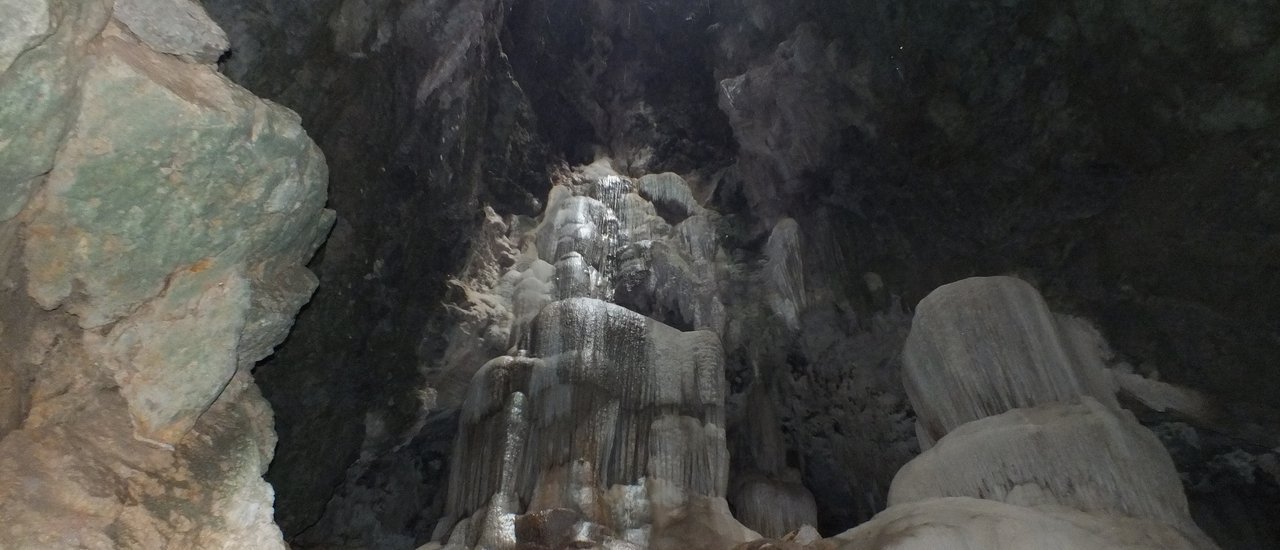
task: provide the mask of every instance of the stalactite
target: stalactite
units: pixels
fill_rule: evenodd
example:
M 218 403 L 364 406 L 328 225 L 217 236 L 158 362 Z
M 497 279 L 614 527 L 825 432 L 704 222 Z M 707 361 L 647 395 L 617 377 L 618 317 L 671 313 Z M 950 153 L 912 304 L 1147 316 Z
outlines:
M 527 423 L 527 407 L 523 391 L 536 371 L 546 369 L 540 360 L 524 357 L 503 356 L 490 361 L 477 372 L 469 388 L 460 417 L 460 433 L 455 446 L 447 510 L 450 516 L 457 517 L 480 508 L 499 490 L 502 483 L 510 485 L 513 491 L 519 481 L 516 475 L 523 461 L 508 463 L 513 452 L 523 452 L 526 443 L 512 441 L 508 432 L 513 422 L 512 414 L 518 413 L 520 423 Z M 521 438 L 526 430 L 521 429 Z
M 632 483 L 646 474 L 647 444 L 655 436 L 649 433 L 659 411 L 677 412 L 718 427 L 721 435 L 705 434 L 698 438 L 718 439 L 723 448 L 722 367 L 718 338 L 707 332 L 683 333 L 621 307 L 597 300 L 578 298 L 553 303 L 544 310 L 535 327 L 532 351 L 545 359 L 556 379 L 538 379 L 530 393 L 541 406 L 534 411 L 535 425 L 542 426 L 551 464 L 573 456 L 591 456 L 598 460 L 598 472 L 605 487 L 618 483 Z M 709 479 L 723 479 L 721 456 L 705 459 L 716 464 Z M 583 418 L 610 418 L 615 422 L 589 422 L 585 433 L 580 425 Z M 698 482 L 686 475 L 671 480 L 687 488 Z M 716 481 L 717 488 L 703 494 L 723 494 L 723 483 Z M 617 448 L 611 447 L 614 441 L 622 442 Z M 616 406 L 618 413 L 606 415 Z
M 784 479 L 773 479 L 758 475 L 744 475 L 742 479 L 736 482 L 731 501 L 735 509 L 735 517 L 745 525 L 767 537 L 779 538 L 805 525 L 817 524 L 817 511 L 814 496 L 798 481 L 799 475 L 793 471 Z
M 765 256 L 764 277 L 769 292 L 768 301 L 775 314 L 783 318 L 792 330 L 799 330 L 799 312 L 805 305 L 804 270 L 801 256 L 800 227 L 794 219 L 784 218 L 775 225 L 765 245 L 764 252 Z
M 636 186 L 641 196 L 654 204 L 669 222 L 673 225 L 696 213 L 699 207 L 684 179 L 673 173 L 644 175 L 637 181 Z

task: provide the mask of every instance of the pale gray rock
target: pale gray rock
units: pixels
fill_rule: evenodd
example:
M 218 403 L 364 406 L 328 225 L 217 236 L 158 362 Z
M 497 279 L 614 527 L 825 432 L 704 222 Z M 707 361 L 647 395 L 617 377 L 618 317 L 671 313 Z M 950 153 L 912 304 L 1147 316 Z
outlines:
M 723 497 L 727 481 L 727 456 L 723 436 L 723 355 L 717 335 L 708 331 L 683 332 L 613 304 L 591 299 L 576 298 L 550 304 L 540 315 L 534 331 L 532 354 L 545 360 L 552 369 L 544 372 L 551 378 L 535 379 L 530 394 L 541 429 L 531 444 L 545 454 L 542 460 L 550 465 L 567 463 L 577 457 L 597 456 L 598 487 L 630 482 L 654 473 L 648 464 L 654 461 L 652 446 L 670 441 L 671 453 L 658 453 L 659 458 L 684 461 L 688 466 L 669 481 L 696 493 Z M 696 417 L 700 432 L 678 428 L 677 419 L 662 420 L 676 411 Z M 575 427 L 585 411 L 597 420 L 582 428 Z M 668 440 L 657 438 L 658 432 L 672 436 Z
M 1037 291 L 1026 282 L 1010 277 L 970 278 L 937 288 L 919 303 L 903 353 L 903 379 L 924 432 L 935 441 L 961 424 L 1014 409 L 1061 401 L 1069 402 L 1090 395 L 1111 410 L 1118 410 L 1113 390 L 1098 361 L 1081 362 L 1076 358 L 1086 353 L 1063 339 L 1054 316 Z
M 594 197 L 573 194 L 567 187 L 557 186 L 548 200 L 548 205 L 544 220 L 537 233 L 537 244 L 540 257 L 549 263 L 554 263 L 569 252 L 576 252 L 582 255 L 593 268 L 602 269 L 609 245 L 604 237 L 608 221 L 612 215 L 611 209 Z
M 646 486 L 651 503 L 653 516 L 653 525 L 650 533 L 649 548 L 656 549 L 711 548 L 731 548 L 740 543 L 760 539 L 761 535 L 743 525 L 733 517 L 724 498 L 692 493 L 667 480 L 650 479 Z
M 673 173 L 651 174 L 640 177 L 636 182 L 636 189 L 642 197 L 651 202 L 671 225 L 675 225 L 694 214 L 700 209 L 686 181 L 678 175 Z
M 744 480 L 735 480 L 735 488 L 728 499 L 735 509 L 735 518 L 745 526 L 768 538 L 779 538 L 800 528 L 817 523 L 817 508 L 812 494 L 798 480 L 798 474 L 792 480 L 769 479 L 762 476 L 750 476 Z
M 1161 523 L 1120 517 L 1100 517 L 1077 511 L 1057 508 L 1038 509 L 973 498 L 952 497 L 925 500 L 891 507 L 870 521 L 830 539 L 841 550 L 891 549 L 896 550 L 1023 550 L 1042 549 L 1069 550 L 1199 550 L 1212 547 L 1188 538 L 1171 527 Z
M 806 295 L 804 283 L 804 267 L 801 251 L 801 236 L 799 226 L 794 219 L 784 218 L 776 223 L 765 245 L 765 262 L 764 270 L 765 284 L 768 291 L 767 300 L 774 313 L 784 320 L 789 329 L 798 330 L 800 326 L 800 313 L 806 305 Z
M 488 516 L 504 519 L 508 514 L 564 508 L 621 532 L 644 527 L 631 518 L 650 514 L 636 511 L 636 500 L 611 496 L 610 488 L 658 479 L 690 494 L 722 498 L 726 490 L 728 461 L 723 425 L 722 353 L 716 334 L 705 331 L 682 332 L 616 305 L 590 298 L 572 298 L 547 304 L 535 321 L 529 357 L 498 357 L 477 371 L 464 402 L 450 486 L 447 514 L 454 518 L 469 517 L 489 506 Z M 469 540 L 509 540 L 505 521 L 476 520 Z M 521 422 L 528 422 L 528 443 L 510 441 L 512 400 L 522 396 Z M 491 509 L 496 500 L 527 503 L 526 509 Z
M 889 491 L 889 506 L 941 497 L 968 497 L 989 499 L 1022 506 L 1058 506 L 1071 508 L 1102 517 L 1126 516 L 1165 523 L 1187 533 L 1199 533 L 1190 517 L 1180 478 L 1168 453 L 1154 434 L 1142 426 L 1127 412 L 1116 413 L 1089 397 L 1082 397 L 1079 404 L 1050 404 L 1032 408 L 1021 408 L 961 425 L 899 470 Z
M 199 63 L 214 63 L 230 46 L 225 32 L 213 21 L 200 3 L 194 0 L 115 0 L 114 16 L 150 47 L 159 52 L 188 58 Z
M 555 279 L 557 295 L 556 299 L 565 299 L 577 297 L 597 298 L 604 295 L 604 283 L 599 272 L 593 266 L 589 265 L 579 252 L 569 252 L 556 261 L 555 266 L 556 270 Z
M 682 243 L 695 261 L 711 261 L 715 259 L 718 249 L 717 237 L 713 222 L 707 213 L 693 215 L 676 225 L 675 229 L 679 235 Z

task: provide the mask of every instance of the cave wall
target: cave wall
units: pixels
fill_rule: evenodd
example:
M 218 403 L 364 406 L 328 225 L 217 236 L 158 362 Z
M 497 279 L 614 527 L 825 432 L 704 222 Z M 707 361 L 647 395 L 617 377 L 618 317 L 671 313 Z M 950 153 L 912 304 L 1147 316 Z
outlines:
M 910 306 L 939 284 L 972 275 L 1018 273 L 1037 282 L 1054 305 L 1094 320 L 1114 348 L 1116 365 L 1207 393 L 1219 417 L 1186 438 L 1171 434 L 1187 428 L 1184 418 L 1149 411 L 1143 419 L 1163 432 L 1190 478 L 1193 511 L 1232 510 L 1234 526 L 1214 534 L 1247 533 L 1276 502 L 1276 478 L 1252 466 L 1275 458 L 1275 369 L 1267 365 L 1277 353 L 1276 308 L 1280 296 L 1269 282 L 1277 255 L 1275 123 L 1277 42 L 1274 2 L 1223 5 L 1072 2 L 1016 2 L 980 6 L 946 1 L 823 3 L 718 2 L 717 77 L 739 149 L 736 165 L 725 181 L 757 217 L 794 216 L 806 236 L 807 281 L 849 301 L 832 309 L 815 299 L 815 327 L 841 326 L 839 318 L 865 319 L 878 284 Z M 868 353 L 824 361 L 802 352 L 789 360 L 792 365 L 836 364 L 831 380 L 866 378 Z M 840 468 L 812 479 L 812 487 L 838 487 L 843 479 L 883 479 L 883 475 L 813 456 L 809 468 L 830 463 Z M 1221 453 L 1222 438 L 1244 457 L 1239 477 L 1211 464 L 1237 463 Z M 813 402 L 809 387 L 790 402 Z M 1241 547 L 1260 544 L 1241 534 Z
M 503 47 L 538 119 L 538 132 L 552 150 L 561 154 L 570 164 L 588 164 L 605 155 L 619 171 L 633 176 L 670 171 L 707 178 L 731 162 L 733 150 L 731 131 L 723 114 L 714 108 L 716 89 L 710 66 L 713 53 L 708 28 L 715 23 L 711 3 L 668 0 L 643 2 L 552 0 L 515 2 L 503 36 Z
M 854 230 L 845 248 L 858 264 L 872 266 L 910 301 L 964 271 L 1029 270 L 1065 302 L 1091 314 L 1137 362 L 1150 362 L 1166 376 L 1235 399 L 1272 402 L 1274 384 L 1247 384 L 1235 376 L 1271 380 L 1276 372 L 1262 365 L 1275 349 L 1276 294 L 1266 282 L 1275 257 L 1274 164 L 1276 70 L 1270 61 L 1277 53 L 1273 6 L 1263 2 L 1223 6 L 1177 3 L 1156 9 L 1139 2 L 1107 7 L 1095 2 L 1017 2 L 985 7 L 925 1 L 901 3 L 858 2 L 826 7 L 728 2 L 757 13 L 724 38 L 724 90 L 746 95 L 727 106 L 741 150 L 745 193 L 788 213 L 817 204 Z M 762 55 L 738 54 L 734 36 L 787 34 L 779 49 Z M 806 146 L 780 154 L 777 146 L 785 132 L 809 137 Z M 775 108 L 751 112 L 754 104 Z
M 0 180 L 0 405 L 0 541 L 23 548 L 212 547 L 284 548 L 283 537 L 271 517 L 272 489 L 261 478 L 276 448 L 271 410 L 254 383 L 251 368 L 285 338 L 296 314 L 316 287 L 316 278 L 304 266 L 332 226 L 333 212 L 325 209 L 327 168 L 323 157 L 290 110 L 258 98 L 219 74 L 213 66 L 227 39 L 195 3 L 25 0 L 0 4 Z
M 542 149 L 533 138 L 531 114 L 497 41 L 510 1 L 451 1 L 240 2 L 206 1 L 212 16 L 229 31 L 232 53 L 223 63 L 225 71 L 262 95 L 296 107 L 331 163 L 330 206 L 340 213 L 332 237 L 312 265 L 320 279 L 320 291 L 302 315 L 288 345 L 257 371 L 265 394 L 277 412 L 280 452 L 266 477 L 277 490 L 277 521 L 294 544 L 359 544 L 383 547 L 407 546 L 428 536 L 440 510 L 449 439 L 456 428 L 448 411 L 435 416 L 436 390 L 425 382 L 445 349 L 441 336 L 456 321 L 441 304 L 452 298 L 445 283 L 463 267 L 471 241 L 483 220 L 480 204 L 491 204 L 507 212 L 535 212 L 547 186 Z
M 333 238 L 315 265 L 322 288 L 289 344 L 258 373 L 280 417 L 282 453 L 269 477 L 280 492 L 279 520 L 296 541 L 421 539 L 437 516 L 454 395 L 437 396 L 450 376 L 446 349 L 467 317 L 465 289 L 490 253 L 496 224 L 478 214 L 485 203 L 503 214 L 536 214 L 547 189 L 546 161 L 586 162 L 609 155 L 623 171 L 675 170 L 686 175 L 695 196 L 721 215 L 717 228 L 735 264 L 764 262 L 770 231 L 784 218 L 799 222 L 805 303 L 793 324 L 758 306 L 756 281 L 727 279 L 721 293 L 735 325 L 727 333 L 728 416 L 744 415 L 751 387 L 766 387 L 779 412 L 789 459 L 813 489 L 828 533 L 867 519 L 881 508 L 893 472 L 916 453 L 911 412 L 898 378 L 900 351 L 915 303 L 935 286 L 971 275 L 1016 273 L 1036 283 L 1054 306 L 1094 320 L 1115 349 L 1114 365 L 1205 392 L 1219 413 L 1211 422 L 1146 411 L 1144 421 L 1162 428 L 1183 472 L 1196 480 L 1191 507 L 1231 509 L 1219 532 L 1237 530 L 1276 506 L 1276 483 L 1258 465 L 1275 458 L 1275 413 L 1278 295 L 1268 278 L 1279 255 L 1275 109 L 1278 47 L 1274 1 L 1222 5 L 1020 1 L 981 5 L 930 0 L 827 3 L 744 0 L 615 2 L 334 0 L 325 2 L 210 0 L 209 9 L 229 33 L 232 51 L 222 68 L 251 89 L 295 107 L 332 162 L 331 205 L 341 213 Z

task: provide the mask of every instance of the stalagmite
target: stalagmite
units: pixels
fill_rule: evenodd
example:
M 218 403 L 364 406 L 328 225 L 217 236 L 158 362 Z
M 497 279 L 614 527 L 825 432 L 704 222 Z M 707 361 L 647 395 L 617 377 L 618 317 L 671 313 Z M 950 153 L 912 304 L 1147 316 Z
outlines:
M 800 253 L 800 229 L 795 220 L 787 218 L 778 222 L 774 227 L 765 245 L 766 263 L 764 267 L 765 282 L 769 291 L 768 301 L 775 314 L 783 318 L 788 326 L 794 330 L 799 329 L 799 313 L 805 304 L 804 276 L 803 265 Z
M 724 495 L 726 461 L 723 431 L 722 358 L 718 338 L 708 331 L 683 333 L 621 307 L 594 299 L 578 298 L 553 303 L 543 310 L 536 323 L 532 351 L 547 362 L 546 376 L 536 379 L 530 391 L 536 406 L 532 417 L 539 428 L 532 444 L 535 454 L 548 464 L 563 464 L 573 457 L 585 457 L 595 462 L 602 488 L 618 483 L 632 483 L 644 476 L 653 459 L 650 445 L 667 446 L 672 454 L 659 453 L 657 458 L 673 460 L 690 446 L 702 455 L 669 480 L 699 493 L 718 496 Z M 671 418 L 686 417 L 698 422 L 699 430 L 674 430 Z
M 492 292 L 509 300 L 512 310 L 511 355 L 495 358 L 476 371 L 463 404 L 450 481 L 447 515 L 455 525 L 452 536 L 440 529 L 436 537 L 488 549 L 509 548 L 519 543 L 569 540 L 619 548 L 649 545 L 652 525 L 673 525 L 670 515 L 713 514 L 717 528 L 742 541 L 747 531 L 727 514 L 728 454 L 725 435 L 723 353 L 717 332 L 703 330 L 684 332 L 646 314 L 672 319 L 686 326 L 720 326 L 724 311 L 712 293 L 701 290 L 711 283 L 691 265 L 688 247 L 628 180 L 596 166 L 591 177 L 580 174 L 553 189 L 545 215 L 526 240 L 528 247 Z M 649 189 L 653 196 L 690 210 L 697 207 L 688 191 L 663 184 Z M 707 536 L 703 529 L 683 526 L 661 532 L 664 541 L 685 541 Z M 649 501 L 657 495 L 669 504 L 656 512 Z M 707 255 L 705 236 L 697 237 L 701 254 Z
M 817 524 L 817 507 L 813 496 L 799 481 L 798 471 L 782 479 L 772 479 L 757 475 L 747 475 L 743 480 L 735 480 L 736 487 L 731 501 L 734 505 L 735 517 L 745 525 L 768 537 L 779 538 L 806 525 Z
M 1112 410 L 1119 410 L 1109 383 L 1098 364 L 1076 362 L 1059 332 L 1054 317 L 1037 291 L 1024 281 L 1010 277 L 971 278 L 939 287 L 920 302 L 903 353 L 903 374 L 905 386 L 924 430 L 935 441 L 960 424 L 1016 408 L 1072 400 L 1087 394 Z
M 786 445 L 773 398 L 762 384 L 757 384 L 748 394 L 746 407 L 752 412 L 745 421 L 746 436 L 737 438 L 738 446 L 733 449 L 736 475 L 731 484 L 729 500 L 735 511 L 735 517 L 745 525 L 767 537 L 779 538 L 806 525 L 816 525 L 818 521 L 816 503 L 812 494 L 800 481 L 800 472 L 788 466 L 786 458 Z
M 1157 521 L 1194 531 L 1182 486 L 1170 457 L 1155 435 L 1124 413 L 1118 416 L 1088 396 L 1081 404 L 1053 404 L 1013 410 L 962 425 L 943 438 L 938 444 L 903 467 L 895 478 L 888 497 L 891 505 L 939 497 L 974 496 L 1025 506 L 1058 505 L 1102 516 L 1120 515 Z
M 1073 320 L 1054 316 L 1036 290 L 1023 281 L 1008 277 L 966 279 L 937 289 L 919 304 L 904 351 L 904 379 L 919 420 L 921 443 L 929 449 L 900 469 L 890 489 L 889 508 L 873 521 L 838 537 L 848 541 L 847 548 L 860 548 L 856 542 L 881 538 L 888 529 L 900 535 L 906 548 L 1105 548 L 1214 548 L 1190 518 L 1179 477 L 1168 454 L 1156 437 L 1117 405 L 1100 354 L 1106 350 L 1100 336 Z M 959 496 L 984 500 L 956 500 Z

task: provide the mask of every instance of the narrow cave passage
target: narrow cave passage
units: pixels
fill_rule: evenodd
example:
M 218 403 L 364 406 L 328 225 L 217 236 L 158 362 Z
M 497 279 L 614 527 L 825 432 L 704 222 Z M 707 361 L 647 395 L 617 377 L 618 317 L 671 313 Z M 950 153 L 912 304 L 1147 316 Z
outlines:
M 986 536 L 967 516 L 1068 547 L 1104 547 L 1133 539 L 1162 541 L 1157 547 L 1280 548 L 1280 397 L 1280 295 L 1273 278 L 1280 259 L 1280 8 L 1275 0 L 1227 5 L 1021 1 L 983 7 L 930 0 L 828 2 L 736 0 L 0 0 L 13 14 L 0 33 L 0 349 L 0 478 L 0 502 L 1 540 L 88 547 L 403 548 L 755 548 L 761 537 L 808 547 L 868 548 L 889 522 L 952 525 L 958 541 Z

